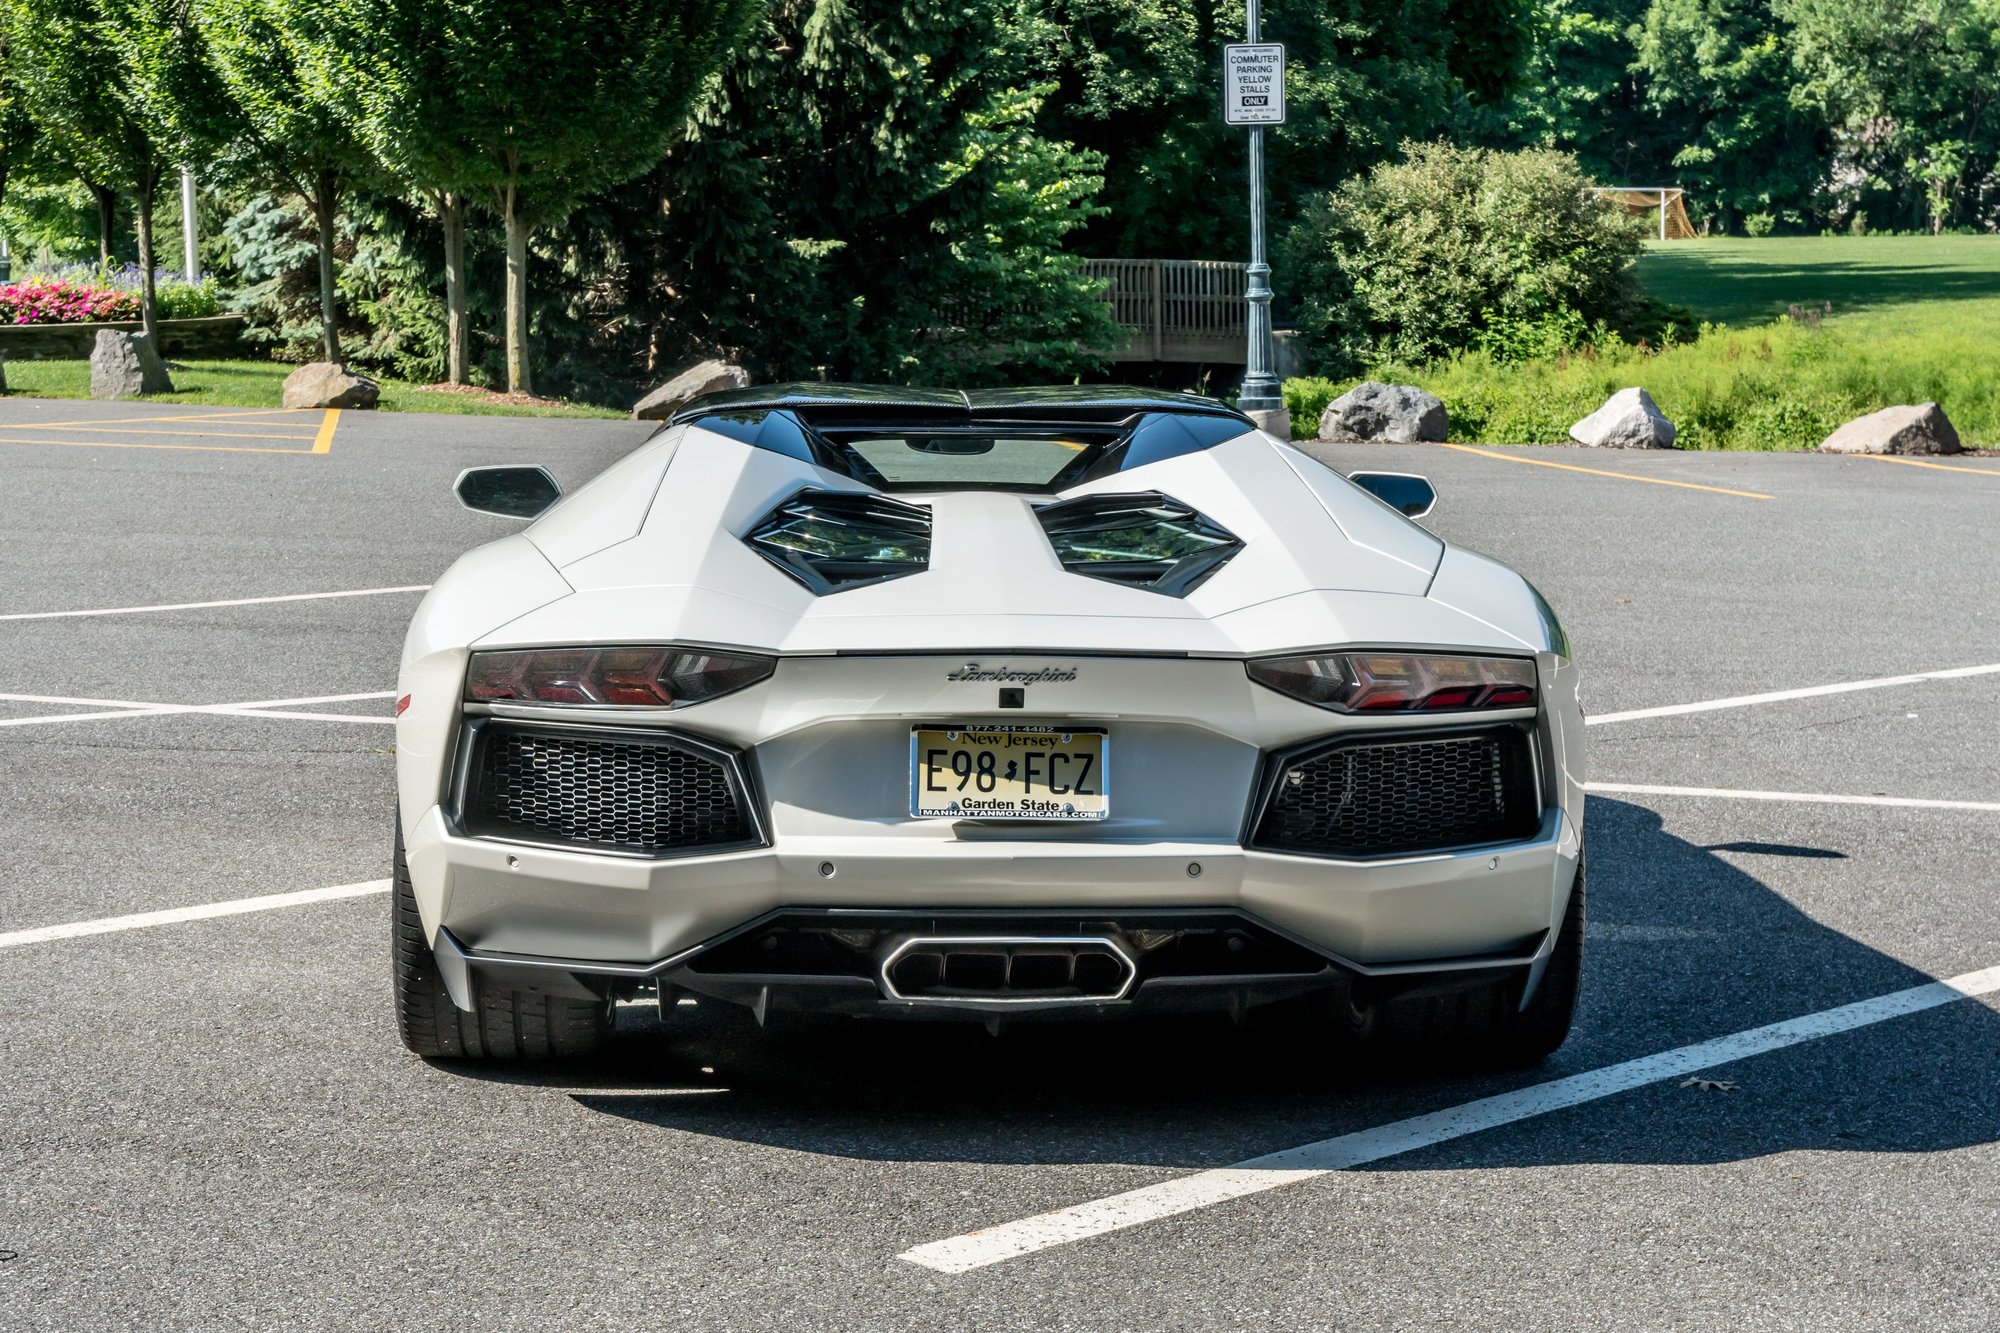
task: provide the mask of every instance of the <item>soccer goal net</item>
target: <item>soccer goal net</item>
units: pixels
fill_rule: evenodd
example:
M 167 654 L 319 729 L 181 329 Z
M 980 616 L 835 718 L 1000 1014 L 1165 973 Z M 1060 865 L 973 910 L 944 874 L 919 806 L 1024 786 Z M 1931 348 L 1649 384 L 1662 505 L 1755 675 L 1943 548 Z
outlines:
M 1660 240 L 1691 239 L 1697 235 L 1684 206 L 1684 190 L 1677 188 L 1649 187 L 1603 187 L 1591 191 L 1625 212 L 1646 218 Z

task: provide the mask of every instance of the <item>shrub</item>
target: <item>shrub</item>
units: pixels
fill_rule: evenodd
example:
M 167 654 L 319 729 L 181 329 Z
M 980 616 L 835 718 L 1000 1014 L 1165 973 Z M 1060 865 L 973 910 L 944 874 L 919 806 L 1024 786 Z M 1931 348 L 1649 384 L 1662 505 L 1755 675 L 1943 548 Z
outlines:
M 1316 439 L 1319 422 L 1327 407 L 1347 386 L 1323 377 L 1298 377 L 1283 381 L 1282 396 L 1291 420 L 1293 438 Z
M 1501 361 L 1516 361 L 1556 355 L 1585 341 L 1589 331 L 1581 314 L 1571 309 L 1518 319 L 1499 313 L 1491 313 L 1475 339 L 1474 345 Z
M 177 278 L 156 281 L 155 295 L 157 315 L 161 319 L 205 318 L 221 313 L 220 287 L 214 278 L 205 277 L 197 281 L 190 282 Z
M 1510 153 L 1438 143 L 1404 145 L 1405 161 L 1379 166 L 1368 176 L 1311 202 L 1281 247 L 1300 319 L 1321 371 L 1344 374 L 1376 361 L 1423 362 L 1478 346 L 1499 359 L 1538 355 L 1579 343 L 1600 324 L 1623 330 L 1643 308 L 1629 270 L 1640 246 L 1637 225 L 1594 194 L 1572 156 L 1539 148 Z
M 1749 213 L 1744 220 L 1745 233 L 1749 236 L 1755 238 L 1769 237 L 1773 234 L 1776 223 L 1775 215 L 1765 212 Z

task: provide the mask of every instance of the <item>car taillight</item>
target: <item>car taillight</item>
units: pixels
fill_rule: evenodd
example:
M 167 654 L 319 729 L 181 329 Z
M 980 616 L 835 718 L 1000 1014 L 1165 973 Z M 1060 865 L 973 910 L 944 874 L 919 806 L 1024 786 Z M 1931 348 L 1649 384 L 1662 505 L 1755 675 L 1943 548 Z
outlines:
M 1533 661 L 1512 658 L 1371 653 L 1347 653 L 1266 659 L 1249 662 L 1246 669 L 1253 680 L 1308 703 L 1343 712 L 1436 711 L 1533 707 L 1536 697 L 1536 670 Z
M 686 649 L 651 647 L 619 647 L 478 652 L 472 654 L 465 697 L 473 701 L 595 706 L 676 707 L 703 702 L 758 683 L 773 674 L 776 661 L 764 657 Z

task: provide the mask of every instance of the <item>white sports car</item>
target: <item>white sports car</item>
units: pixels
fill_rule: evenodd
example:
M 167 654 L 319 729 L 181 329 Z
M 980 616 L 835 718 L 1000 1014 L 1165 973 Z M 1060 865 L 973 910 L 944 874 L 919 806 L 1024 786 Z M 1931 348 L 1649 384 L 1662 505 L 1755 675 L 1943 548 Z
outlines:
M 541 468 L 472 468 L 457 483 L 466 505 L 535 522 L 458 560 L 417 609 L 400 662 L 393 940 L 400 1034 L 425 1057 L 527 1057 L 586 1053 L 607 1039 L 617 1001 L 692 995 L 754 1010 L 974 1019 L 1309 1007 L 1390 1055 L 1534 1061 L 1564 1040 L 1578 989 L 1583 922 L 1583 729 L 1571 652 L 1551 608 L 1515 571 L 1440 541 L 1415 522 L 1434 498 L 1422 477 L 1334 472 L 1216 401 L 1145 390 L 1071 387 L 968 392 L 789 384 L 695 399 L 643 446 L 566 499 Z

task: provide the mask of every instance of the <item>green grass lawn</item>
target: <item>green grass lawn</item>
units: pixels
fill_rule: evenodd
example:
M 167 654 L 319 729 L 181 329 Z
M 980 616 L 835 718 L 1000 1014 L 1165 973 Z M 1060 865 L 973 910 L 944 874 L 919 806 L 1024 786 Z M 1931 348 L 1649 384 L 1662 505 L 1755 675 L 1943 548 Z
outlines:
M 207 406 L 279 407 L 281 402 L 283 379 L 297 367 L 282 363 L 242 360 L 202 360 L 182 363 L 187 369 L 171 371 L 175 392 L 145 400 Z M 613 409 L 584 404 L 565 403 L 554 406 L 514 404 L 473 394 L 434 392 L 406 382 L 381 379 L 378 410 L 470 414 L 617 418 L 626 415 Z M 89 362 L 80 360 L 9 361 L 4 366 L 10 395 L 59 398 L 89 398 Z
M 1637 277 L 1649 295 L 1690 308 L 1706 325 L 1697 339 L 1661 348 L 1632 348 L 1608 337 L 1558 357 L 1513 363 L 1473 352 L 1421 367 L 1378 365 L 1370 377 L 1419 385 L 1446 402 L 1454 438 L 1479 443 L 1550 443 L 1565 440 L 1569 426 L 1621 387 L 1643 386 L 1677 427 L 1681 447 L 1708 449 L 1811 449 L 1846 420 L 1893 404 L 1940 402 L 1968 447 L 2000 444 L 2000 237 L 1842 237 L 1721 239 L 1646 244 Z M 1323 404 L 1354 381 L 1295 380 L 1285 386 L 1297 433 L 1313 434 Z M 1786 316 L 1791 305 L 1820 316 L 1795 323 Z
M 1794 305 L 1818 309 L 1831 302 L 1833 316 L 1869 315 L 1892 327 L 1898 317 L 1913 327 L 1936 322 L 1937 307 L 1958 306 L 2000 322 L 2000 236 L 1886 237 L 1713 238 L 1674 242 L 1648 242 L 1636 270 L 1642 287 L 1657 298 L 1689 307 L 1702 320 L 1738 326 L 1769 322 Z

